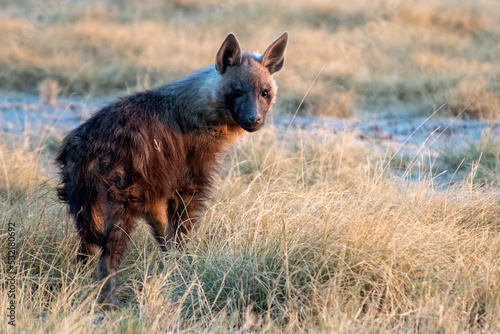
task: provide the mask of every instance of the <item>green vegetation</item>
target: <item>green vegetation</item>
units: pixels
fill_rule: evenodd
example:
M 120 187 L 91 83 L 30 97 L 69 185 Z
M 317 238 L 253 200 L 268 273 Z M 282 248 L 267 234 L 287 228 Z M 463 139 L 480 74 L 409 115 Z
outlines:
M 442 166 L 458 172 L 463 172 L 470 173 L 469 177 L 476 182 L 483 182 L 490 183 L 498 187 L 500 184 L 500 141 L 492 134 L 491 130 L 482 133 L 481 140 L 477 143 L 471 142 L 465 147 L 459 150 L 449 148 L 443 151 L 441 158 Z

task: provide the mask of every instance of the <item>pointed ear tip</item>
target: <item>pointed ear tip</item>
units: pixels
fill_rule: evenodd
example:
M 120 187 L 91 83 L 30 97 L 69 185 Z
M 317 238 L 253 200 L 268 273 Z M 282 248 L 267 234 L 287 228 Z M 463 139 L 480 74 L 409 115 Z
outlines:
M 287 44 L 288 42 L 288 38 L 289 36 L 288 31 L 283 32 L 278 38 L 277 38 L 275 42 L 278 43 L 282 43 Z

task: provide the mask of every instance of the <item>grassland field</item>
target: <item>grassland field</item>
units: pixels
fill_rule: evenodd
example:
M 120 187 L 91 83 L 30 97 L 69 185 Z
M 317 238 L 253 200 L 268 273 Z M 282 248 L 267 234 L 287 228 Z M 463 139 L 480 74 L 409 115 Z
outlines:
M 3 0 L 0 10 L 0 255 L 0 333 L 496 333 L 500 332 L 500 27 L 500 2 L 492 0 L 295 1 L 198 0 L 144 1 Z M 224 160 L 224 168 L 200 225 L 186 244 L 163 255 L 145 225 L 139 221 L 118 276 L 122 309 L 106 312 L 95 302 L 101 284 L 95 278 L 96 258 L 85 265 L 77 264 L 78 239 L 73 223 L 54 193 L 58 180 L 53 158 L 64 134 L 89 117 L 95 109 L 121 95 L 162 85 L 212 63 L 218 48 L 228 32 L 234 32 L 246 50 L 260 51 L 285 30 L 291 33 L 285 66 L 276 76 L 280 92 L 269 125 L 239 143 Z M 15 327 L 8 323 L 15 308 Z

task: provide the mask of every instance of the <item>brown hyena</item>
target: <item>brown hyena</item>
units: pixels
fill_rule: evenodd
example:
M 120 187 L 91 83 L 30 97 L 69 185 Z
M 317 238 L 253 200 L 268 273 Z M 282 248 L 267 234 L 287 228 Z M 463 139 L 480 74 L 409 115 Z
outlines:
M 81 240 L 81 252 L 84 257 L 94 255 L 101 251 L 98 272 L 100 279 L 105 280 L 101 296 L 105 302 L 117 304 L 115 293 L 116 281 L 115 276 L 137 218 L 145 217 L 162 249 L 166 251 L 168 242 L 178 243 L 184 234 L 192 229 L 207 197 L 220 159 L 227 146 L 245 133 L 258 130 L 263 126 L 267 113 L 275 101 L 277 88 L 272 75 L 282 68 L 288 36 L 285 32 L 267 48 L 263 55 L 242 52 L 235 36 L 229 33 L 216 55 L 215 64 L 180 80 L 158 88 L 124 97 L 97 111 L 95 115 L 66 136 L 56 159 L 61 175 L 61 184 L 58 190 L 59 198 L 68 204 L 70 214 L 74 217 Z

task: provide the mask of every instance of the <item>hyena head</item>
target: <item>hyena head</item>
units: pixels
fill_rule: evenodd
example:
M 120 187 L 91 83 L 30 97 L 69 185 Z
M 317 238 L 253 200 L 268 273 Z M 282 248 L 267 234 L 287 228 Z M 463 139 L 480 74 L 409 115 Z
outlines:
M 222 44 L 216 56 L 215 66 L 220 76 L 216 90 L 216 100 L 221 102 L 227 112 L 230 119 L 247 131 L 252 132 L 258 130 L 264 125 L 267 113 L 275 101 L 277 87 L 272 75 L 281 69 L 284 63 L 284 57 L 289 33 L 285 32 L 267 48 L 263 55 L 242 53 L 239 43 L 234 34 L 229 34 Z

